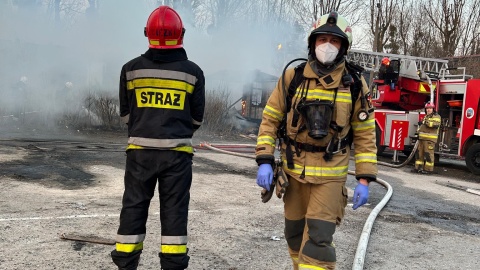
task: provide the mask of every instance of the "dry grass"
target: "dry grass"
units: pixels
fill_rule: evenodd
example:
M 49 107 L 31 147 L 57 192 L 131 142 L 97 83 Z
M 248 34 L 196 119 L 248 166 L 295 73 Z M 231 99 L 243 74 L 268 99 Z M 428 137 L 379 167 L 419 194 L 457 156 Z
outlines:
M 51 110 L 47 110 L 42 113 L 25 115 L 23 114 L 15 115 L 4 109 L 0 108 L 2 118 L 0 122 L 14 122 L 18 125 L 26 124 L 26 122 L 34 122 L 46 126 L 82 130 L 100 129 L 103 130 L 122 130 L 127 127 L 120 121 L 119 112 L 119 101 L 117 95 L 111 91 L 92 89 L 88 89 L 85 94 L 73 95 L 69 97 L 69 100 L 61 100 L 60 106 L 56 107 L 57 111 Z M 232 134 L 238 129 L 229 114 L 230 96 L 230 90 L 226 87 L 220 87 L 217 89 L 206 91 L 206 100 L 204 118 L 204 123 L 198 133 L 209 134 L 216 134 L 227 135 Z
M 94 93 L 90 92 L 85 95 L 83 99 L 79 99 L 83 102 L 80 104 L 74 105 L 67 111 L 63 113 L 58 122 L 61 126 L 70 126 L 77 129 L 91 129 L 93 128 L 98 129 L 115 130 L 120 129 L 124 126 L 120 122 L 119 112 L 117 103 L 119 103 L 118 98 L 113 94 L 106 91 L 101 91 Z
M 227 88 L 217 90 L 206 90 L 206 100 L 204 118 L 204 122 L 200 130 L 212 133 L 219 133 L 226 134 L 231 133 L 234 129 L 233 125 L 228 117 L 228 109 L 230 97 L 230 94 Z

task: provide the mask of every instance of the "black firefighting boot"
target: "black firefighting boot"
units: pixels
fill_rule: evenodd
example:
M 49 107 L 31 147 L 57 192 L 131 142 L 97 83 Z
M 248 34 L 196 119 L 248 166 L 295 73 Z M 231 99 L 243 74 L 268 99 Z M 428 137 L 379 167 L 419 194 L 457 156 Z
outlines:
M 136 270 L 138 266 L 140 259 L 140 255 L 142 252 L 141 250 L 130 253 L 119 252 L 115 250 L 111 251 L 111 255 L 113 262 L 117 265 L 119 270 Z

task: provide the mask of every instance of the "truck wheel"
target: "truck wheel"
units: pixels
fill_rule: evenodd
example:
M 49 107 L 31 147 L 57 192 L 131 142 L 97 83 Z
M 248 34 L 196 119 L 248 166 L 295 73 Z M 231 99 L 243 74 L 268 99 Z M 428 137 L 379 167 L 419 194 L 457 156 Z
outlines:
M 386 147 L 380 145 L 381 137 L 381 131 L 377 124 L 375 129 L 376 135 L 376 143 L 377 151 L 377 155 L 381 155 L 384 151 Z
M 476 175 L 480 175 L 480 143 L 476 143 L 468 149 L 466 155 L 465 159 L 467 167 L 472 173 Z

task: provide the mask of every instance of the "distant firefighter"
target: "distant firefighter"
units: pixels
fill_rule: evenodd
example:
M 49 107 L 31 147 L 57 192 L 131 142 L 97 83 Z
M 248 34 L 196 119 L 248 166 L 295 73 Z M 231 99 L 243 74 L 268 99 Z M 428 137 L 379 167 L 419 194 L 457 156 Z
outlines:
M 435 106 L 433 102 L 428 102 L 425 106 L 425 110 L 426 114 L 419 126 L 418 133 L 419 146 L 416 155 L 415 169 L 412 172 L 430 174 L 434 172 L 434 154 L 435 144 L 437 143 L 440 124 L 441 124 L 441 117 L 437 114 L 435 110 Z

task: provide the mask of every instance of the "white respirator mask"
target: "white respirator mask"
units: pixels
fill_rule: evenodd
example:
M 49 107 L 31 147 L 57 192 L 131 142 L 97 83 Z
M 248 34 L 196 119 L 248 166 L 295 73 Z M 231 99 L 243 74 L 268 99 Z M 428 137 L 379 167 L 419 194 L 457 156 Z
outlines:
M 335 46 L 328 42 L 317 46 L 315 49 L 315 54 L 318 61 L 323 64 L 328 64 L 333 62 L 337 56 L 339 51 Z

